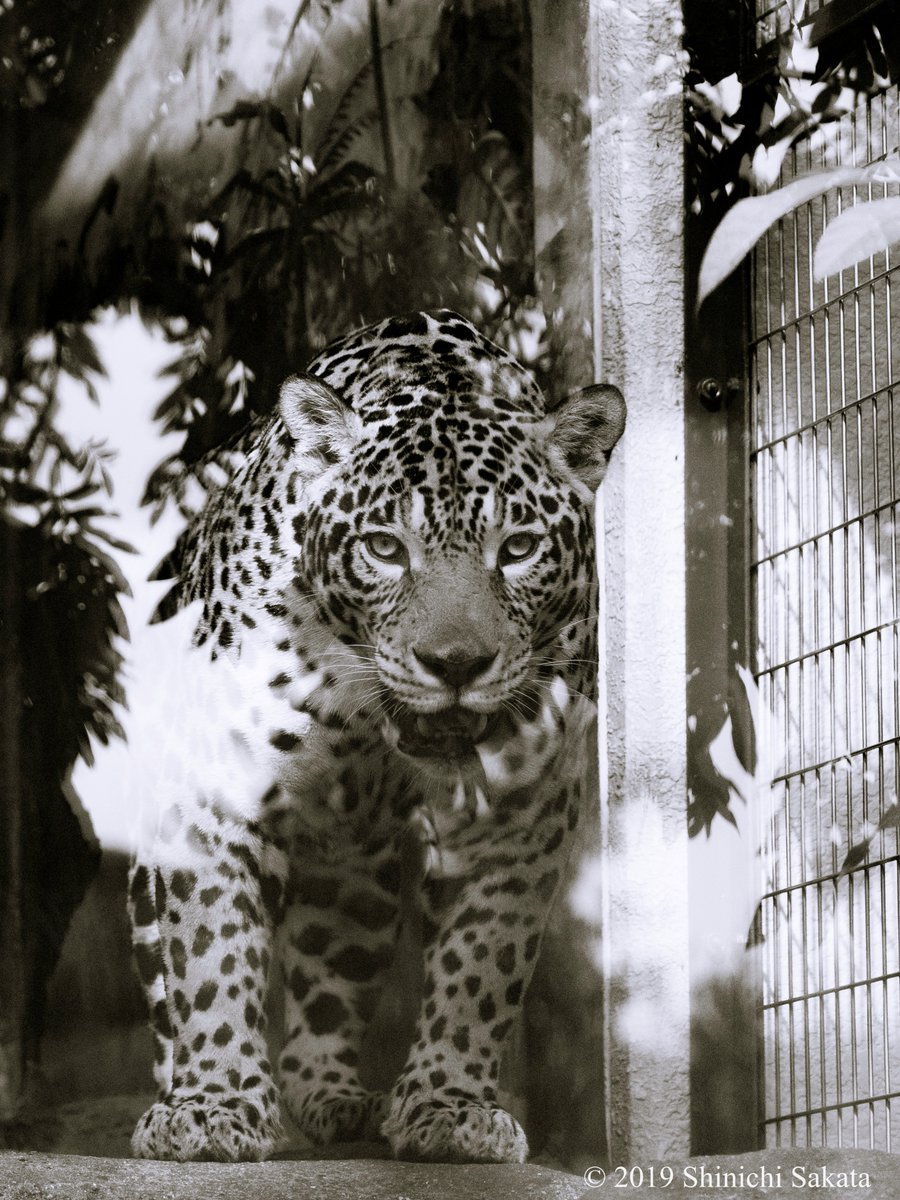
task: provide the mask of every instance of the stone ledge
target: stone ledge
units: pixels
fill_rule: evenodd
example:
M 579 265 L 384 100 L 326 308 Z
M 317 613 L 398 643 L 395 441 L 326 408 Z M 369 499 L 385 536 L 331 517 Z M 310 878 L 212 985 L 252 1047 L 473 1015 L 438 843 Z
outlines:
M 35 1136 L 7 1144 L 24 1148 L 0 1151 L 0 1200 L 102 1200 L 106 1197 L 139 1200 L 277 1200 L 289 1197 L 316 1200 L 565 1200 L 787 1200 L 900 1200 L 900 1156 L 867 1150 L 790 1149 L 642 1164 L 643 1184 L 638 1169 L 617 1188 L 618 1174 L 610 1169 L 602 1187 L 587 1188 L 582 1177 L 544 1166 L 417 1164 L 390 1160 L 386 1146 L 368 1143 L 332 1147 L 329 1152 L 301 1151 L 294 1145 L 263 1164 L 177 1164 L 133 1160 L 128 1157 L 128 1141 L 133 1124 L 146 1103 L 146 1097 L 132 1096 L 80 1102 L 55 1109 L 54 1121 Z M 662 1166 L 671 1168 L 672 1184 L 663 1187 Z
M 10 1151 L 0 1153 L 0 1200 L 104 1200 L 108 1197 L 126 1200 L 285 1200 L 293 1197 L 314 1200 L 510 1200 L 575 1200 L 585 1192 L 582 1178 L 539 1166 L 422 1164 L 366 1159 L 343 1161 L 328 1160 L 275 1161 L 253 1164 L 190 1163 L 184 1164 Z
M 135 1123 L 151 1097 L 138 1095 L 88 1099 L 56 1107 L 17 1128 L 0 1129 L 0 1200 L 104 1200 L 109 1196 L 126 1200 L 277 1200 L 425 1200 L 505 1200 L 512 1196 L 532 1200 L 575 1200 L 584 1190 L 583 1178 L 544 1166 L 420 1164 L 394 1161 L 383 1143 L 351 1143 L 319 1150 L 301 1149 L 297 1140 L 286 1137 L 281 1152 L 262 1164 L 169 1163 L 131 1159 L 129 1141 Z

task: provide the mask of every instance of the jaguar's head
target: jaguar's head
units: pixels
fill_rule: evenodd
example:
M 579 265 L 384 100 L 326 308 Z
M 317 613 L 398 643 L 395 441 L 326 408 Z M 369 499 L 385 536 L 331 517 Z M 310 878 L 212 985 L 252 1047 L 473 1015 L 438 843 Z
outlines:
M 521 366 L 456 316 L 418 317 L 427 333 L 377 330 L 349 351 L 334 352 L 309 375 L 289 379 L 282 389 L 281 415 L 304 456 L 320 460 L 320 471 L 308 488 L 308 509 L 301 536 L 297 584 L 315 596 L 319 617 L 342 643 L 343 652 L 399 750 L 433 769 L 467 758 L 477 743 L 533 714 L 555 675 L 577 690 L 590 688 L 595 670 L 591 616 L 595 605 L 593 495 L 624 425 L 625 409 L 618 391 L 603 385 L 586 388 L 548 412 L 533 379 Z

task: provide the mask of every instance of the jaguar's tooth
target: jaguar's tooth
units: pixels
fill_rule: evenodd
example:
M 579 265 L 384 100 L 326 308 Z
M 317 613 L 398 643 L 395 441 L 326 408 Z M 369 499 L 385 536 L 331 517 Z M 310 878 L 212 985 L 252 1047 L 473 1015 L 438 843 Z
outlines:
M 472 724 L 472 737 L 477 740 L 484 732 L 487 727 L 488 721 L 488 717 L 484 714 L 476 714 Z
M 429 735 L 430 731 L 429 723 L 427 717 L 421 715 L 416 718 L 416 731 L 423 736 Z
M 465 810 L 467 801 L 466 788 L 465 783 L 462 777 L 458 777 L 454 790 L 453 800 L 451 806 L 453 812 L 460 812 Z

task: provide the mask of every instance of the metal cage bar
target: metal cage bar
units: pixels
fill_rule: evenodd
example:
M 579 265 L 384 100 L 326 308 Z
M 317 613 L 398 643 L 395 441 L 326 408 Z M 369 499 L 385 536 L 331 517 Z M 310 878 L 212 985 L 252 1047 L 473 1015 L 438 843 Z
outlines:
M 900 842 L 890 816 L 897 799 L 900 709 L 900 369 L 897 357 L 900 312 L 894 298 L 900 265 L 888 251 L 821 283 L 812 274 L 813 249 L 830 217 L 859 199 L 854 188 L 807 203 L 771 230 L 753 257 L 752 290 L 750 458 L 756 537 L 752 568 L 758 638 L 757 676 L 762 711 L 769 714 L 770 793 L 761 832 L 764 865 L 762 1003 L 764 1066 L 760 1120 L 766 1145 L 847 1145 L 889 1149 L 900 1140 Z M 797 146 L 783 170 L 781 183 L 825 164 L 868 162 L 900 146 L 900 98 L 895 87 L 842 121 L 830 144 Z M 779 29 L 789 4 L 757 0 L 759 41 Z M 868 854 L 847 862 L 848 851 L 869 841 Z M 888 192 L 868 186 L 862 198 Z

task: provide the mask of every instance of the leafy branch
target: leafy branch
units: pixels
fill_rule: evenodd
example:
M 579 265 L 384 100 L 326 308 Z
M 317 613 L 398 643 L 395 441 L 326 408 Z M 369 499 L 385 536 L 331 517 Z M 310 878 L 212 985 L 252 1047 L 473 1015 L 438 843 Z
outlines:
M 741 198 L 742 191 L 768 186 L 777 174 L 786 152 L 801 139 L 824 137 L 828 126 L 847 116 L 860 101 L 878 94 L 900 71 L 900 24 L 891 5 L 869 4 L 860 11 L 843 10 L 838 18 L 824 9 L 802 25 L 795 22 L 754 56 L 741 72 L 714 82 L 706 81 L 695 67 L 687 76 L 693 211 L 724 212 L 704 255 L 698 286 L 698 306 L 732 272 L 769 228 L 802 203 L 833 189 L 897 183 L 896 162 L 886 160 L 870 168 L 833 168 L 817 172 L 761 195 Z M 842 212 L 829 226 L 816 249 L 814 273 L 818 280 L 846 268 L 900 237 L 900 222 L 891 196 L 859 197 L 854 190 L 855 212 Z
M 24 590 L 19 599 L 21 635 L 28 641 L 27 698 L 38 722 L 57 717 L 58 746 L 53 750 L 63 770 L 79 753 L 91 763 L 90 733 L 102 742 L 122 733 L 114 708 L 125 701 L 119 678 L 121 656 L 114 639 L 129 636 L 119 598 L 131 592 L 114 553 L 131 553 L 133 548 L 99 523 L 115 516 L 104 501 L 113 493 L 109 467 L 111 453 L 101 442 L 72 446 L 55 424 L 59 385 L 63 374 L 80 383 L 96 402 L 95 378 L 104 373 L 96 348 L 83 327 L 64 324 L 7 349 L 6 387 L 0 407 L 0 531 L 6 552 L 15 559 Z
M 814 248 L 813 277 L 818 281 L 853 266 L 857 262 L 900 240 L 900 196 L 870 197 L 872 188 L 900 184 L 900 158 L 885 158 L 863 167 L 836 167 L 809 174 L 765 195 L 741 199 L 725 216 L 717 227 L 706 249 L 699 273 L 698 304 L 702 303 L 739 264 L 771 227 L 792 211 L 824 193 L 840 188 L 868 189 L 870 198 L 859 200 L 829 221 Z
M 211 119 L 226 126 L 250 128 L 247 158 L 222 185 L 188 233 L 181 256 L 190 260 L 190 282 L 202 320 L 173 335 L 181 353 L 169 371 L 175 382 L 155 414 L 167 431 L 185 431 L 185 445 L 152 473 L 145 496 L 157 515 L 169 499 L 187 514 L 195 507 L 194 484 L 214 486 L 231 440 L 254 414 L 268 411 L 282 378 L 304 364 L 329 340 L 348 329 L 396 310 L 447 305 L 471 314 L 489 333 L 531 359 L 541 343 L 542 320 L 534 289 L 528 146 L 530 90 L 519 60 L 523 32 L 513 19 L 520 6 L 511 0 L 491 27 L 473 29 L 486 18 L 448 7 L 437 24 L 437 39 L 407 28 L 383 37 L 381 29 L 361 27 L 354 66 L 336 81 L 330 77 L 327 98 L 313 72 L 318 55 L 289 98 L 244 97 Z M 318 104 L 331 115 L 317 124 L 308 118 Z M 393 131 L 403 126 L 405 138 L 395 146 Z M 268 146 L 261 157 L 252 147 Z

